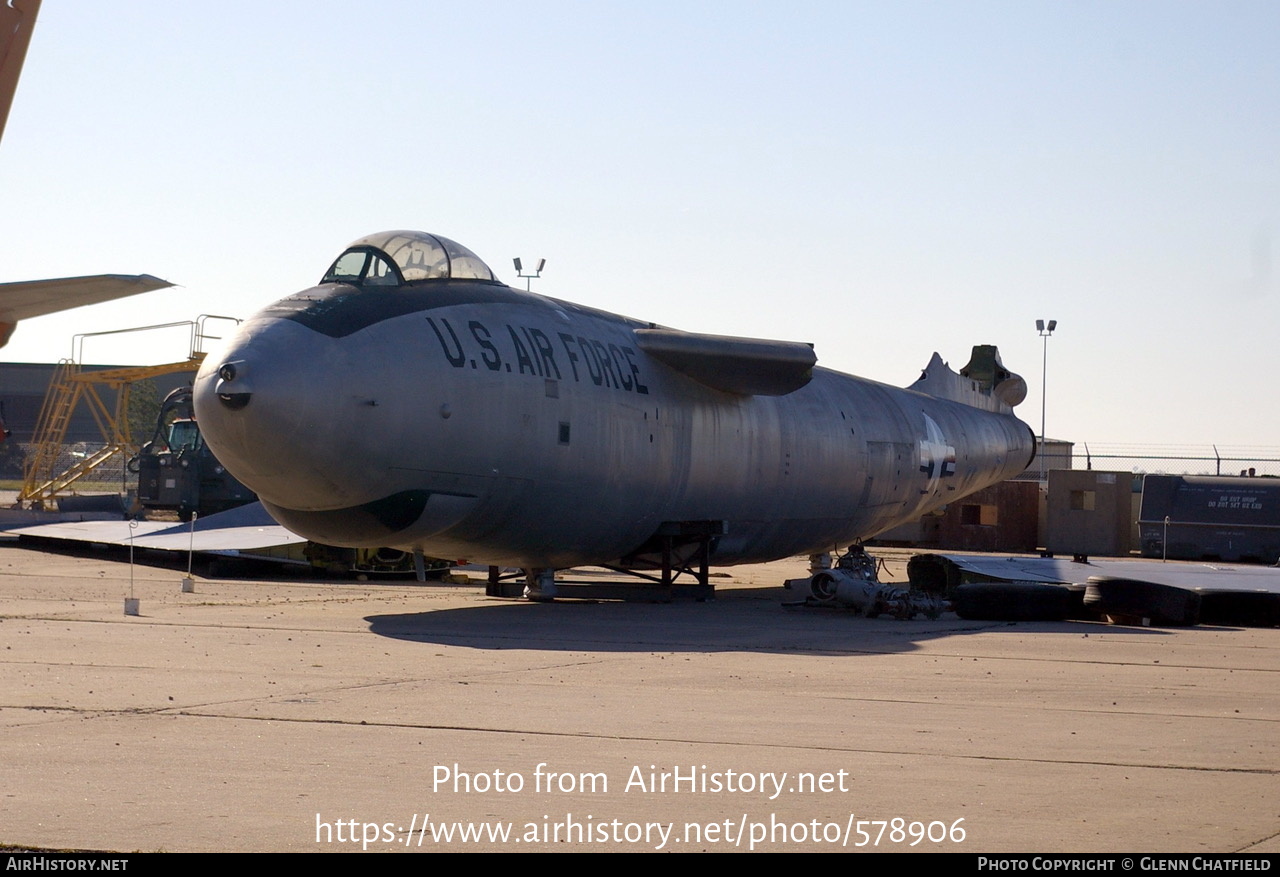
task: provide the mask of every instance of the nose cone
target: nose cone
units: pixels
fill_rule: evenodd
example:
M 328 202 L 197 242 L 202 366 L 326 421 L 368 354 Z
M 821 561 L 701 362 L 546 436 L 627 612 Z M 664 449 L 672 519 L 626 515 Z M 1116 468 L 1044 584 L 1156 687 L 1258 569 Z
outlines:
M 367 478 L 353 479 L 351 465 L 367 451 L 352 447 L 351 413 L 360 378 L 349 375 L 339 350 L 331 349 L 332 340 L 286 319 L 256 317 L 243 325 L 221 353 L 208 357 L 196 377 L 193 399 L 202 433 L 220 462 L 268 503 L 293 509 L 320 510 L 350 506 L 376 498 Z

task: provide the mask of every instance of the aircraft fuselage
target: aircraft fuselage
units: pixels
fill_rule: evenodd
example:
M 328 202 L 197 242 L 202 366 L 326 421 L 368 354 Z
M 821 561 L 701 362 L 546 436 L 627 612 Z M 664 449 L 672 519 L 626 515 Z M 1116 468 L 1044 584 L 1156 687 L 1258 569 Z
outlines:
M 230 471 L 253 489 L 280 524 L 323 544 L 420 549 L 428 555 L 535 569 L 625 562 L 666 522 L 724 521 L 728 528 L 713 542 L 713 564 L 753 562 L 843 547 L 1023 471 L 1035 448 L 1030 430 L 1013 416 L 817 368 L 805 385 L 777 396 L 721 391 L 660 360 L 641 347 L 648 324 L 481 280 L 438 279 L 389 287 L 330 282 L 282 300 L 249 319 L 221 354 L 209 357 L 195 382 L 197 414 L 207 440 Z

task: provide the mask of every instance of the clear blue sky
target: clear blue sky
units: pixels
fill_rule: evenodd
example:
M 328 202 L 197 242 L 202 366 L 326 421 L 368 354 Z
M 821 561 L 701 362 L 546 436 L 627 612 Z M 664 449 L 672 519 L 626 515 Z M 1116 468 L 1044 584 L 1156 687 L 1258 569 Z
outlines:
M 314 282 L 348 241 L 377 230 L 419 227 L 465 243 L 514 284 L 511 256 L 549 260 L 534 290 L 688 330 L 814 342 L 822 365 L 899 385 L 912 382 L 934 349 L 959 367 L 974 343 L 995 343 L 1032 389 L 1021 415 L 1039 430 L 1042 349 L 1035 318 L 1060 321 L 1048 351 L 1048 433 L 1075 441 L 1279 445 L 1276 254 L 1280 215 L 1280 4 L 1272 2 L 873 3 L 339 2 L 97 3 L 45 0 L 0 153 L 0 279 L 15 280 L 105 272 L 158 274 L 183 288 L 24 323 L 0 355 L 9 361 L 51 361 L 69 354 L 72 334 L 221 313 L 242 316 Z M 183 357 L 185 338 L 87 343 L 89 361 L 159 362 Z

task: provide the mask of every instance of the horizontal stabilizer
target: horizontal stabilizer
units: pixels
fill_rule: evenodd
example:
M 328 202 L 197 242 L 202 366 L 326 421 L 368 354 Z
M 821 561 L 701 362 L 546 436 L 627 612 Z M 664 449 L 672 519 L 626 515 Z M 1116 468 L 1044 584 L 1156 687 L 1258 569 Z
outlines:
M 653 358 L 703 384 L 719 391 L 740 395 L 782 396 L 801 388 L 809 382 L 817 359 L 811 345 L 803 343 L 699 334 L 667 329 L 648 328 L 634 330 L 638 347 Z

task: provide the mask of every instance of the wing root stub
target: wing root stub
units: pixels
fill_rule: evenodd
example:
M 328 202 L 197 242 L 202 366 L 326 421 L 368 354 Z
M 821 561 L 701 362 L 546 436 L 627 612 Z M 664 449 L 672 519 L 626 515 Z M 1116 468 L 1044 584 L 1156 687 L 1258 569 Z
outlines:
M 656 328 L 634 329 L 637 346 L 647 354 L 675 370 L 710 388 L 735 395 L 782 396 L 798 390 L 810 381 L 817 358 L 811 345 L 805 343 L 711 335 Z

